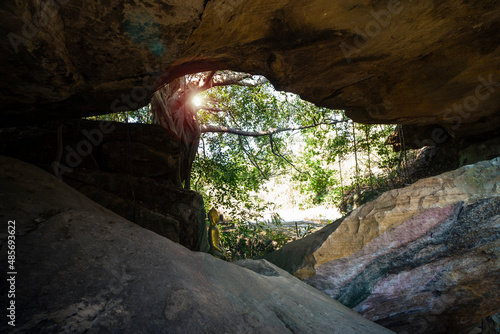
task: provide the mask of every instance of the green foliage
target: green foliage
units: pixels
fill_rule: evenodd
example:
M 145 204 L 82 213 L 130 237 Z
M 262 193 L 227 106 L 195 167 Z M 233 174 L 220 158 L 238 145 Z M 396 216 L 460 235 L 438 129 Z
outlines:
M 152 115 L 150 109 L 150 105 L 147 105 L 136 110 L 110 114 L 95 116 L 87 117 L 87 119 L 93 120 L 112 121 L 124 123 L 133 123 L 152 124 Z
M 234 229 L 226 232 L 222 234 L 222 244 L 225 248 L 230 256 L 231 260 L 236 260 L 261 256 L 277 249 L 277 243 L 272 241 L 272 236 L 268 237 L 269 233 L 272 229 L 264 227 L 262 223 L 252 224 L 247 222 L 243 222 L 236 225 Z M 278 240 L 283 238 L 277 236 Z M 271 232 L 277 235 L 279 233 Z
M 238 221 L 251 219 L 266 209 L 266 205 L 255 195 L 261 185 L 261 178 L 256 169 L 247 162 L 245 158 L 233 143 L 233 145 L 213 146 L 210 157 L 200 154 L 193 165 L 193 171 L 194 189 L 203 195 L 207 207 L 216 207 L 223 211 L 225 215 L 237 220 Z M 206 145 L 206 141 L 220 139 L 219 143 L 223 143 L 232 138 L 221 135 L 205 138 L 201 146 Z
M 225 228 L 219 225 L 219 230 L 222 231 L 221 236 L 221 244 L 226 250 L 232 260 L 246 259 L 249 258 L 261 257 L 284 246 L 287 243 L 299 237 L 303 237 L 313 232 L 311 224 L 304 227 L 299 227 L 298 231 L 299 236 L 292 237 L 297 233 L 296 228 L 284 227 L 282 219 L 277 214 L 268 221 L 262 221 L 254 223 L 246 222 L 235 223 L 232 228 Z
M 344 197 L 352 196 L 357 193 L 364 193 L 366 199 L 373 199 L 375 195 L 390 188 L 387 179 L 390 181 L 400 177 L 401 173 L 401 156 L 390 149 L 385 144 L 386 138 L 394 131 L 394 126 L 369 125 L 355 124 L 349 120 L 341 113 L 337 118 L 347 120 L 328 127 L 321 126 L 316 128 L 303 131 L 304 148 L 297 156 L 295 161 L 308 173 L 295 173 L 293 178 L 301 192 L 307 194 L 312 205 L 321 204 L 333 205 L 343 208 L 344 213 L 348 207 L 344 202 Z M 347 168 L 351 168 L 349 173 L 345 173 Z M 371 195 L 367 195 L 368 188 Z M 351 167 L 345 166 L 351 163 Z
M 295 161 L 294 156 L 297 145 L 301 140 L 301 134 L 309 133 L 314 136 L 314 130 L 304 130 L 298 131 L 284 131 L 275 133 L 271 136 L 245 137 L 229 134 L 207 133 L 202 136 L 199 153 L 194 165 L 196 189 L 204 194 L 208 205 L 223 205 L 223 211 L 228 212 L 232 219 L 250 219 L 252 211 L 257 216 L 264 210 L 266 203 L 259 202 L 251 195 L 258 192 L 263 183 L 272 177 L 285 173 L 297 172 L 301 176 L 297 178 L 307 183 L 307 189 L 316 194 L 317 202 L 321 202 L 322 198 L 335 182 L 335 170 L 326 168 L 325 159 L 316 157 L 314 153 L 323 150 L 320 144 L 310 156 L 302 161 Z M 270 84 L 256 87 L 226 86 L 214 88 L 203 94 L 206 101 L 206 107 L 198 112 L 200 124 L 216 124 L 224 127 L 254 132 L 262 132 L 276 129 L 297 128 L 325 122 L 331 122 L 338 119 L 337 112 L 324 108 L 320 108 L 299 98 L 295 95 L 282 92 L 276 92 Z M 326 136 L 329 126 L 324 125 L 322 136 Z M 320 142 L 311 138 L 310 143 Z
M 346 211 L 363 201 L 374 199 L 381 192 L 391 187 L 390 182 L 386 182 L 386 175 L 390 180 L 400 177 L 401 156 L 385 145 L 386 138 L 394 130 L 394 126 L 387 126 L 354 124 L 341 112 L 318 107 L 302 100 L 296 95 L 275 91 L 270 84 L 257 87 L 228 86 L 213 88 L 203 94 L 206 109 L 198 112 L 200 124 L 215 124 L 226 127 L 255 132 L 281 128 L 296 128 L 330 121 L 328 125 L 321 125 L 296 131 L 276 133 L 272 136 L 252 137 L 242 137 L 230 134 L 208 133 L 203 135 L 198 156 L 194 164 L 196 190 L 203 194 L 208 207 L 216 205 L 237 225 L 234 233 L 225 236 L 225 246 L 237 257 L 255 256 L 272 248 L 269 243 L 263 248 L 262 238 L 269 233 L 263 225 L 247 222 L 261 219 L 261 215 L 269 205 L 256 197 L 264 182 L 275 176 L 289 175 L 297 191 L 306 195 L 308 199 L 306 206 L 322 204 L 340 206 Z M 356 167 L 345 166 L 356 154 Z M 357 203 L 350 205 L 346 204 L 346 199 L 356 197 Z
M 338 185 L 338 171 L 334 163 L 338 154 L 334 149 L 339 149 L 339 145 L 333 145 L 334 141 L 338 141 L 341 138 L 332 136 L 333 130 L 338 127 L 342 127 L 344 122 L 333 125 L 326 126 L 322 126 L 302 131 L 303 143 L 303 148 L 296 157 L 295 162 L 297 166 L 301 166 L 301 173 L 293 173 L 293 179 L 297 184 L 302 193 L 307 193 L 311 204 L 323 204 L 334 188 Z

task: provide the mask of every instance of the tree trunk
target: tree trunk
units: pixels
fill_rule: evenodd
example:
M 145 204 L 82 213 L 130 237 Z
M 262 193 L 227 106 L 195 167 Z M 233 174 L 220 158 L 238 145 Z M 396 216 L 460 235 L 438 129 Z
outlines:
M 340 159 L 338 160 L 339 166 L 339 170 L 340 180 L 342 196 L 342 202 L 344 199 L 344 190 L 343 183 L 342 170 L 341 163 Z
M 359 169 L 357 153 L 357 146 L 355 130 L 355 124 L 353 121 L 352 125 L 353 141 L 354 147 L 355 165 L 355 175 L 357 192 L 359 193 Z
M 365 135 L 367 148 L 368 162 L 369 175 L 370 185 L 371 190 L 373 191 L 373 177 L 371 167 L 370 146 L 370 142 L 369 131 L 370 133 L 369 125 L 365 125 Z
M 343 182 L 342 171 L 341 156 L 338 152 L 337 155 L 337 156 L 339 167 L 339 171 L 340 181 L 342 197 L 342 202 L 344 199 L 344 191 Z M 338 137 L 339 136 L 337 127 L 336 129 L 335 127 L 336 137 Z
M 152 108 L 158 119 L 161 126 L 181 141 L 181 161 L 177 177 L 180 184 L 184 184 L 184 189 L 190 189 L 192 165 L 197 152 L 200 138 L 200 128 L 197 116 L 197 111 L 189 100 L 191 93 L 191 89 L 186 81 L 186 77 L 181 77 L 174 80 L 154 93 L 152 104 Z

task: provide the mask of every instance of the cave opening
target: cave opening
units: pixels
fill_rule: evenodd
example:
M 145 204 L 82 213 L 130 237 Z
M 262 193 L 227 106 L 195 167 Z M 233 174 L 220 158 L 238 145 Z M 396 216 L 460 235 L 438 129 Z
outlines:
M 399 187 L 410 182 L 408 171 L 406 149 L 395 152 L 388 147 L 386 138 L 395 132 L 395 125 L 370 125 L 356 124 L 346 117 L 343 111 L 319 107 L 302 99 L 296 94 L 278 91 L 262 76 L 224 70 L 215 70 L 182 75 L 158 87 L 152 97 L 151 103 L 137 110 L 90 118 L 96 120 L 113 120 L 133 124 L 142 123 L 159 125 L 176 144 L 169 160 L 170 170 L 169 175 L 155 176 L 156 180 L 167 180 L 176 187 L 194 190 L 203 195 L 206 212 L 215 207 L 226 218 L 222 220 L 223 243 L 234 260 L 259 256 L 279 248 L 287 243 L 312 233 L 386 190 Z M 130 164 L 134 154 L 128 149 L 126 164 Z M 244 240 L 235 236 L 249 234 Z M 418 152 L 414 151 L 409 154 L 414 159 Z

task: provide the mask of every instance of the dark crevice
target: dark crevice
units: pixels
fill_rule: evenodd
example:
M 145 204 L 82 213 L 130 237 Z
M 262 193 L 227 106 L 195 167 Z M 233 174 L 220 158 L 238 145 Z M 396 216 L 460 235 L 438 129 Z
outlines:
M 203 5 L 203 9 L 200 14 L 198 18 L 199 18 L 200 24 L 202 20 L 202 17 L 205 12 L 206 7 L 211 0 L 204 0 Z
M 291 333 L 295 333 L 294 329 L 292 328 L 286 320 L 284 316 L 281 312 L 278 312 L 278 310 L 274 310 L 274 313 L 281 322 L 282 322 L 286 329 L 288 329 Z

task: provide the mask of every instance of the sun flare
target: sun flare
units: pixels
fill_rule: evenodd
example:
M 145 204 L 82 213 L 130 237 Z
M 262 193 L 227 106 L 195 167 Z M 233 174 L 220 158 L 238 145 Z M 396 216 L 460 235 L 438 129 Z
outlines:
M 200 95 L 194 95 L 196 96 L 192 97 L 191 101 L 196 107 L 200 107 L 203 106 L 204 102 L 204 98 Z

